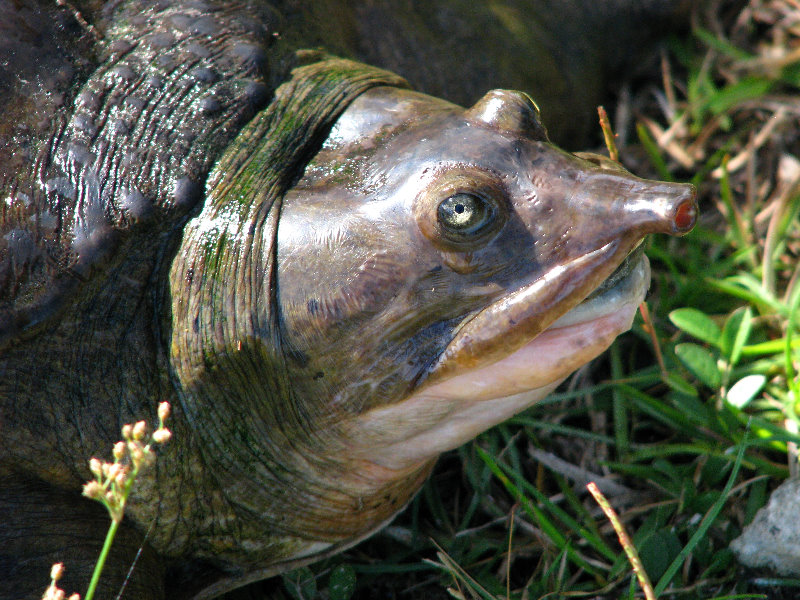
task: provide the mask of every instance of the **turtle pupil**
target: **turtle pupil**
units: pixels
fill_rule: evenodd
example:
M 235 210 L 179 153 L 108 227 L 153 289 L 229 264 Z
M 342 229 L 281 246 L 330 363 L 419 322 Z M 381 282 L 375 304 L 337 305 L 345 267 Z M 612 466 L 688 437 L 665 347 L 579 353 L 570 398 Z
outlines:
M 438 218 L 444 233 L 450 238 L 458 240 L 464 240 L 483 233 L 494 220 L 495 216 L 495 205 L 482 196 L 463 192 L 449 197 L 442 201 L 438 207 Z

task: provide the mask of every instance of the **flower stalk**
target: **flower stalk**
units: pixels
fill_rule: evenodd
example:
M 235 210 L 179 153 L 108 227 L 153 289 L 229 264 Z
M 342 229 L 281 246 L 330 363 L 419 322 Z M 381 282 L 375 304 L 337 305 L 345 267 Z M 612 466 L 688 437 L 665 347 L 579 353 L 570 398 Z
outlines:
M 89 469 L 95 477 L 83 486 L 83 495 L 100 503 L 106 508 L 111 519 L 111 523 L 83 600 L 92 600 L 100 580 L 101 575 L 115 537 L 123 518 L 126 505 L 140 471 L 155 462 L 155 445 L 165 444 L 171 438 L 171 431 L 165 427 L 165 422 L 171 412 L 169 402 L 161 402 L 158 408 L 159 427 L 147 438 L 147 426 L 144 421 L 124 425 L 122 429 L 122 440 L 115 444 L 112 451 L 114 462 L 105 462 L 93 457 L 89 462 Z M 66 594 L 55 585 L 63 573 L 63 563 L 58 563 L 51 569 L 51 583 L 41 600 L 64 600 Z M 67 600 L 80 600 L 79 594 L 74 594 Z

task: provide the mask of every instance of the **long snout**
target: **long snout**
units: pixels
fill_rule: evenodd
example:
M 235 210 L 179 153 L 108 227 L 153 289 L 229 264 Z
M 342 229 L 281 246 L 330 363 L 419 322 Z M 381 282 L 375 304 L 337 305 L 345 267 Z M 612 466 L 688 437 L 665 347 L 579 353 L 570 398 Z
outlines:
M 622 170 L 614 171 L 593 166 L 582 173 L 573 199 L 596 218 L 603 218 L 608 226 L 641 236 L 651 233 L 662 233 L 672 235 L 684 235 L 694 227 L 698 214 L 695 188 L 692 184 L 665 182 L 642 179 Z

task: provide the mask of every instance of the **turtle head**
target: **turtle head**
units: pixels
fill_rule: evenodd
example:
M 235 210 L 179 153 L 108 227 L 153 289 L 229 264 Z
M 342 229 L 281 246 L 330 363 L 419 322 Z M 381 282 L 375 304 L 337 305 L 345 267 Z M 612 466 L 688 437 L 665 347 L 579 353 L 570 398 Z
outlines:
M 494 90 L 469 109 L 394 86 L 379 86 L 359 94 L 337 118 L 309 160 L 292 135 L 271 139 L 277 116 L 257 117 L 216 166 L 202 212 L 188 224 L 171 273 L 172 307 L 171 361 L 185 412 L 201 443 L 204 460 L 225 485 L 225 497 L 258 524 L 240 534 L 252 542 L 247 556 L 230 560 L 310 559 L 356 541 L 385 522 L 413 496 L 438 456 L 541 399 L 571 372 L 603 351 L 631 322 L 649 284 L 649 263 L 637 248 L 648 233 L 682 234 L 694 224 L 695 202 L 692 186 L 641 180 L 610 161 L 567 153 L 550 144 L 535 105 L 524 93 Z M 282 119 L 289 127 L 308 122 L 287 111 Z
M 494 89 L 466 110 L 435 98 L 397 88 L 376 88 L 362 95 L 341 115 L 325 144 L 285 199 L 278 231 L 278 291 L 287 343 L 309 359 L 292 377 L 307 383 L 313 394 L 355 418 L 349 426 L 353 449 L 389 467 L 406 466 L 458 445 L 542 398 L 570 373 L 602 352 L 616 336 L 628 329 L 649 285 L 649 265 L 638 246 L 647 233 L 683 234 L 693 227 L 696 210 L 694 189 L 688 185 L 642 180 L 602 156 L 568 154 L 549 143 L 537 106 L 525 93 Z

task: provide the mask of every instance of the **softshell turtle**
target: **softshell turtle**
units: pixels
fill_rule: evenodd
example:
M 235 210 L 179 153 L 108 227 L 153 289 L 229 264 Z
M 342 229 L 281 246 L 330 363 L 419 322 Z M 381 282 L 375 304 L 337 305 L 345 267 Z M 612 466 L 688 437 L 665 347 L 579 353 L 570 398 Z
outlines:
M 566 153 L 549 142 L 536 106 L 524 92 L 492 90 L 466 108 L 416 91 L 394 73 L 318 51 L 298 51 L 298 24 L 266 3 L 164 2 L 81 3 L 67 7 L 0 1 L 0 372 L 0 596 L 37 597 L 51 562 L 67 563 L 66 588 L 83 588 L 108 524 L 103 510 L 78 495 L 91 455 L 106 455 L 124 423 L 144 418 L 154 423 L 157 401 L 172 402 L 174 441 L 137 487 L 102 584 L 110 598 L 147 533 L 127 594 L 133 598 L 207 598 L 346 548 L 387 523 L 414 495 L 439 455 L 540 399 L 627 329 L 650 281 L 647 260 L 636 247 L 648 233 L 683 234 L 695 223 L 692 186 L 641 180 L 601 157 Z

